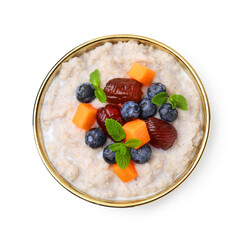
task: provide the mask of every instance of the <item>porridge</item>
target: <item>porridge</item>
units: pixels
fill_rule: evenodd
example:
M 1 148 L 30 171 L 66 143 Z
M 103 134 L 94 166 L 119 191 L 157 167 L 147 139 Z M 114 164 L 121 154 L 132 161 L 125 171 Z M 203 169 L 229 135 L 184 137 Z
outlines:
M 71 58 L 68 62 L 62 64 L 60 71 L 53 80 L 46 93 L 41 111 L 41 126 L 45 146 L 48 157 L 59 173 L 68 181 L 82 191 L 92 196 L 104 199 L 130 199 L 139 198 L 156 193 L 170 185 L 182 174 L 189 164 L 203 136 L 202 110 L 200 97 L 193 83 L 172 55 L 134 41 L 113 43 L 108 42 L 78 57 Z M 108 108 L 119 110 L 120 118 L 115 115 L 115 120 L 121 124 L 126 134 L 125 140 L 134 139 L 139 140 L 138 145 L 132 148 L 124 147 L 134 159 L 129 161 L 137 175 L 125 182 L 115 171 L 114 165 L 118 169 L 117 164 L 103 160 L 103 150 L 115 142 L 106 125 L 101 126 L 101 111 L 107 111 Z M 143 116 L 142 100 L 151 103 L 155 98 L 151 84 L 156 84 L 163 89 L 156 96 L 162 95 L 160 100 L 171 99 L 176 94 L 184 96 L 187 101 L 188 110 L 177 109 L 177 114 L 168 114 L 169 103 L 159 104 L 151 115 Z M 100 97 L 90 97 L 85 105 L 80 102 L 76 95 L 80 85 L 84 83 L 89 83 L 89 76 L 96 72 L 97 68 L 100 80 L 98 88 L 105 91 L 99 91 Z M 123 100 L 127 97 L 128 101 L 114 102 L 119 98 L 111 95 L 110 91 L 114 91 L 113 84 L 125 87 L 127 82 L 134 87 L 126 88 L 128 94 L 120 96 Z M 84 124 L 86 131 L 77 126 L 76 113 L 80 111 L 88 111 Z M 96 135 L 96 142 L 103 142 L 100 147 L 92 145 L 89 141 Z M 147 72 L 140 82 L 135 80 L 138 72 Z M 163 132 L 167 128 L 170 132 L 165 140 Z M 140 147 L 144 149 L 142 157 L 138 157 Z M 139 102 L 140 108 L 136 117 L 136 108 Z M 136 133 L 135 137 L 131 137 L 127 139 L 128 135 Z M 91 87 L 95 94 L 97 88 Z M 141 88 L 136 91 L 138 84 Z M 106 94 L 107 102 L 103 98 Z M 97 111 L 97 122 L 95 116 Z M 140 125 L 143 130 L 138 129 Z M 150 78 L 154 80 L 148 82 Z M 80 106 L 84 107 L 79 110 Z

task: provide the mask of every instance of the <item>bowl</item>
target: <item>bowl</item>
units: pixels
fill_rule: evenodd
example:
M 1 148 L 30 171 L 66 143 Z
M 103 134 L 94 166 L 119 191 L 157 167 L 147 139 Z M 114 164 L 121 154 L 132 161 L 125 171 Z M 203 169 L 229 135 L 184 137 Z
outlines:
M 97 38 L 84 43 L 73 49 L 64 56 L 54 65 L 45 78 L 38 92 L 35 102 L 33 112 L 33 129 L 35 142 L 40 156 L 44 164 L 53 177 L 66 189 L 77 196 L 87 201 L 104 206 L 115 207 L 131 207 L 149 203 L 163 197 L 178 187 L 182 183 L 183 183 L 196 167 L 201 158 L 207 144 L 210 128 L 210 109 L 207 95 L 203 85 L 198 75 L 189 63 L 177 52 L 168 46 L 160 42 L 147 37 L 123 34 L 124 35 L 113 35 Z M 180 177 L 169 186 L 159 192 L 141 199 L 129 200 L 107 200 L 94 197 L 80 190 L 71 184 L 59 174 L 50 161 L 46 152 L 41 130 L 40 119 L 41 107 L 47 90 L 53 79 L 60 70 L 62 63 L 66 62 L 73 57 L 82 55 L 83 53 L 91 50 L 107 42 L 116 43 L 120 41 L 128 41 L 130 40 L 134 40 L 145 45 L 148 45 L 169 53 L 174 56 L 187 74 L 193 82 L 200 95 L 203 113 L 203 137 L 201 142 L 187 169 L 180 175 Z

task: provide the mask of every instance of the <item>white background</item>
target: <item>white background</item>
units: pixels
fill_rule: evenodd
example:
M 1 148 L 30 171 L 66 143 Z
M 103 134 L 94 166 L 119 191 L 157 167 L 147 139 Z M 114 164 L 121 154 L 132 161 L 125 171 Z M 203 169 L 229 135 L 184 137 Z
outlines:
M 0 207 L 0 239 L 162 239 L 249 239 L 248 222 L 249 208 L 248 185 L 249 159 L 248 154 L 249 142 L 248 138 L 249 130 L 248 97 L 249 85 L 248 68 L 249 42 L 248 31 L 249 19 L 247 1 L 211 1 L 165 1 L 128 0 L 122 1 L 95 0 L 83 1 L 37 1 L 1 1 L 0 8 L 0 82 L 0 128 L 1 150 L 0 181 L 1 186 Z M 195 170 L 185 183 L 161 200 L 139 207 L 124 209 L 117 209 L 98 206 L 77 198 L 58 184 L 48 172 L 39 157 L 34 142 L 32 128 L 32 113 L 34 101 L 40 85 L 51 67 L 66 53 L 78 45 L 93 38 L 118 33 L 128 33 L 151 37 L 170 46 L 184 56 L 196 70 L 203 82 L 209 97 L 212 115 L 212 121 L 210 137 L 204 156 Z

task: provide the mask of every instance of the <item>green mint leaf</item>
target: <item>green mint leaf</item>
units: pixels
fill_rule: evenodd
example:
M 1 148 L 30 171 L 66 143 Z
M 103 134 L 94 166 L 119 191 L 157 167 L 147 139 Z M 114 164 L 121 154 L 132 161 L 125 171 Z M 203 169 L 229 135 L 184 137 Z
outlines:
M 111 151 L 116 152 L 116 151 L 120 151 L 121 147 L 125 144 L 123 143 L 115 143 L 113 144 L 108 147 Z
M 90 81 L 96 90 L 97 89 L 98 89 L 100 82 L 99 72 L 97 68 L 95 71 L 93 71 L 90 75 Z
M 106 103 L 106 99 L 107 99 L 106 95 L 103 90 L 104 89 L 99 88 L 95 90 L 94 93 L 95 95 L 101 103 Z
M 179 108 L 183 110 L 188 110 L 187 100 L 186 100 L 184 96 L 175 94 L 174 94 L 170 96 L 169 99 L 169 100 L 172 105 L 173 110 L 175 108 Z
M 126 149 L 128 148 L 123 144 L 120 149 L 120 153 L 124 155 L 126 154 L 126 152 L 130 149 Z
M 120 143 L 115 143 L 111 145 L 108 147 L 111 151 L 115 152 L 119 151 L 121 154 L 125 155 L 128 150 L 129 150 L 125 145 L 123 142 L 118 142 Z
M 114 141 L 120 141 L 125 138 L 126 135 L 124 130 L 123 129 L 121 124 L 113 119 L 106 119 L 105 124 L 107 131 L 111 137 L 112 137 Z
M 173 99 L 169 99 L 169 100 L 172 105 L 172 109 L 175 109 L 176 107 L 176 103 Z
M 127 167 L 129 164 L 131 157 L 130 153 L 130 149 L 128 149 L 125 154 L 123 154 L 119 151 L 116 152 L 115 156 L 116 162 L 121 169 L 123 169 L 127 168 Z
M 168 99 L 168 94 L 166 92 L 162 92 L 160 93 L 159 93 L 155 96 L 152 98 L 152 102 L 157 105 L 162 105 L 166 103 Z
M 141 144 L 141 140 L 137 139 L 130 139 L 126 141 L 125 144 L 127 147 L 132 148 L 136 148 Z

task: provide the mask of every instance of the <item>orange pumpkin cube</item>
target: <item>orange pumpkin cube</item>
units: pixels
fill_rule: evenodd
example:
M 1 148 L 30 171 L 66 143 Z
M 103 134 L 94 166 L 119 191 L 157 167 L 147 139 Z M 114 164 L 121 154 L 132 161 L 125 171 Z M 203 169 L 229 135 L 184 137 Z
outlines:
M 92 106 L 92 105 L 84 103 L 80 103 L 74 116 L 72 120 L 73 123 L 80 128 L 86 130 L 86 131 L 90 129 L 93 125 L 96 120 L 97 110 L 97 109 Z
M 123 169 L 119 168 L 120 167 L 116 164 L 113 164 L 113 170 L 116 175 L 124 182 L 125 182 L 125 183 L 130 181 L 136 177 L 137 177 L 137 172 L 135 168 L 134 164 L 132 160 L 130 160 L 129 165 L 128 164 L 127 168 Z
M 128 75 L 139 82 L 145 85 L 145 86 L 149 86 L 153 79 L 156 73 L 150 69 L 145 66 L 138 63 L 133 63 L 133 64 L 128 72 Z
M 146 124 L 143 120 L 137 119 L 136 120 L 130 121 L 123 125 L 123 128 L 126 134 L 126 136 L 125 141 L 126 141 L 133 138 L 138 139 L 142 142 L 141 143 L 136 149 L 140 148 L 142 146 L 150 141 L 150 138 L 148 130 Z

